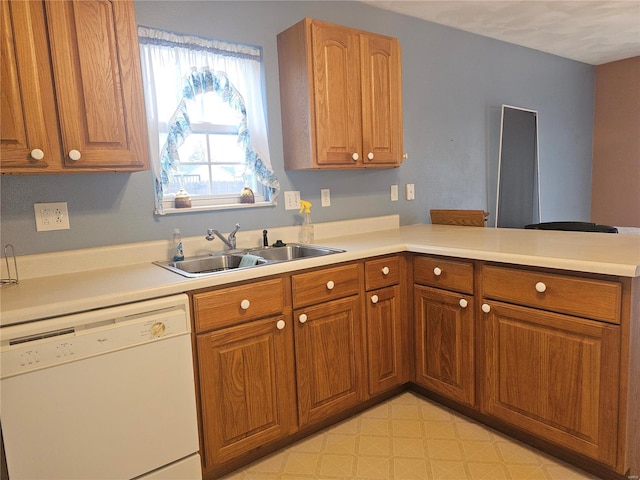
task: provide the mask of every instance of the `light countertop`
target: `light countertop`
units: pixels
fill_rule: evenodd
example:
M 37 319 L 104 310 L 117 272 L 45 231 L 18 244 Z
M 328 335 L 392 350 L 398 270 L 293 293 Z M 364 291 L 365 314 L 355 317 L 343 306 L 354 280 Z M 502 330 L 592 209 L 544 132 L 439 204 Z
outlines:
M 435 225 L 412 225 L 397 228 L 317 240 L 316 244 L 344 249 L 345 253 L 229 271 L 197 279 L 189 279 L 148 262 L 26 279 L 15 285 L 3 287 L 0 292 L 0 321 L 3 326 L 179 293 L 214 286 L 380 255 L 407 251 L 473 259 L 627 277 L 640 276 L 640 235 L 622 235 L 594 233 L 484 228 Z

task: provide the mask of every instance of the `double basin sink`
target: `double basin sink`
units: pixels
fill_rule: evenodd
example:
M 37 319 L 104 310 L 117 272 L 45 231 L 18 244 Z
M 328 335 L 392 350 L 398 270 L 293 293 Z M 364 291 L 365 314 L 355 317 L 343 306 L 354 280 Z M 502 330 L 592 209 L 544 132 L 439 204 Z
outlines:
M 238 250 L 188 258 L 181 261 L 159 262 L 154 263 L 169 270 L 189 278 L 196 278 L 242 268 L 253 268 L 257 266 L 327 255 L 344 252 L 343 250 L 318 246 L 297 244 L 285 244 L 287 245 Z

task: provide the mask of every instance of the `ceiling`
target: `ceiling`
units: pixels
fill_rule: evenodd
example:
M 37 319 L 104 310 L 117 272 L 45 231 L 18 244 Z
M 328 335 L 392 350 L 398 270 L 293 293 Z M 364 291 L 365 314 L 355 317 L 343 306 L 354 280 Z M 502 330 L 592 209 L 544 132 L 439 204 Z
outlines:
M 640 0 L 595 1 L 587 0 L 499 0 L 495 1 L 475 0 L 452 1 L 444 0 L 364 0 L 364 2 L 381 8 L 511 43 L 527 47 L 593 65 L 597 65 L 640 55 Z

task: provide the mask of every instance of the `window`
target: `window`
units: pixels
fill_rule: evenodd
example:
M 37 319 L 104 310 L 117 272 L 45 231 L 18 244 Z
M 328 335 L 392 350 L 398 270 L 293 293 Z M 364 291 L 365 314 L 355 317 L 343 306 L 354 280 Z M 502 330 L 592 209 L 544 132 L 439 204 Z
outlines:
M 181 187 L 191 195 L 193 208 L 232 208 L 241 204 L 240 194 L 245 185 L 253 190 L 256 204 L 271 204 L 279 192 L 279 184 L 270 164 L 262 88 L 262 51 L 256 47 L 227 43 L 152 29 L 139 26 L 138 31 L 142 61 L 148 124 L 151 161 L 155 182 L 156 214 L 172 213 L 175 195 Z

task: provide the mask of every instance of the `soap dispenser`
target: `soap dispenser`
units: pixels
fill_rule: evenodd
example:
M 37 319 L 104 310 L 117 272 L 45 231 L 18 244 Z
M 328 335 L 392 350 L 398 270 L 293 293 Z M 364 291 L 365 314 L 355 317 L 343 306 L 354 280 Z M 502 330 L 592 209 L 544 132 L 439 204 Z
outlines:
M 173 232 L 173 261 L 175 262 L 184 260 L 183 245 L 182 246 L 181 232 L 177 227 Z

